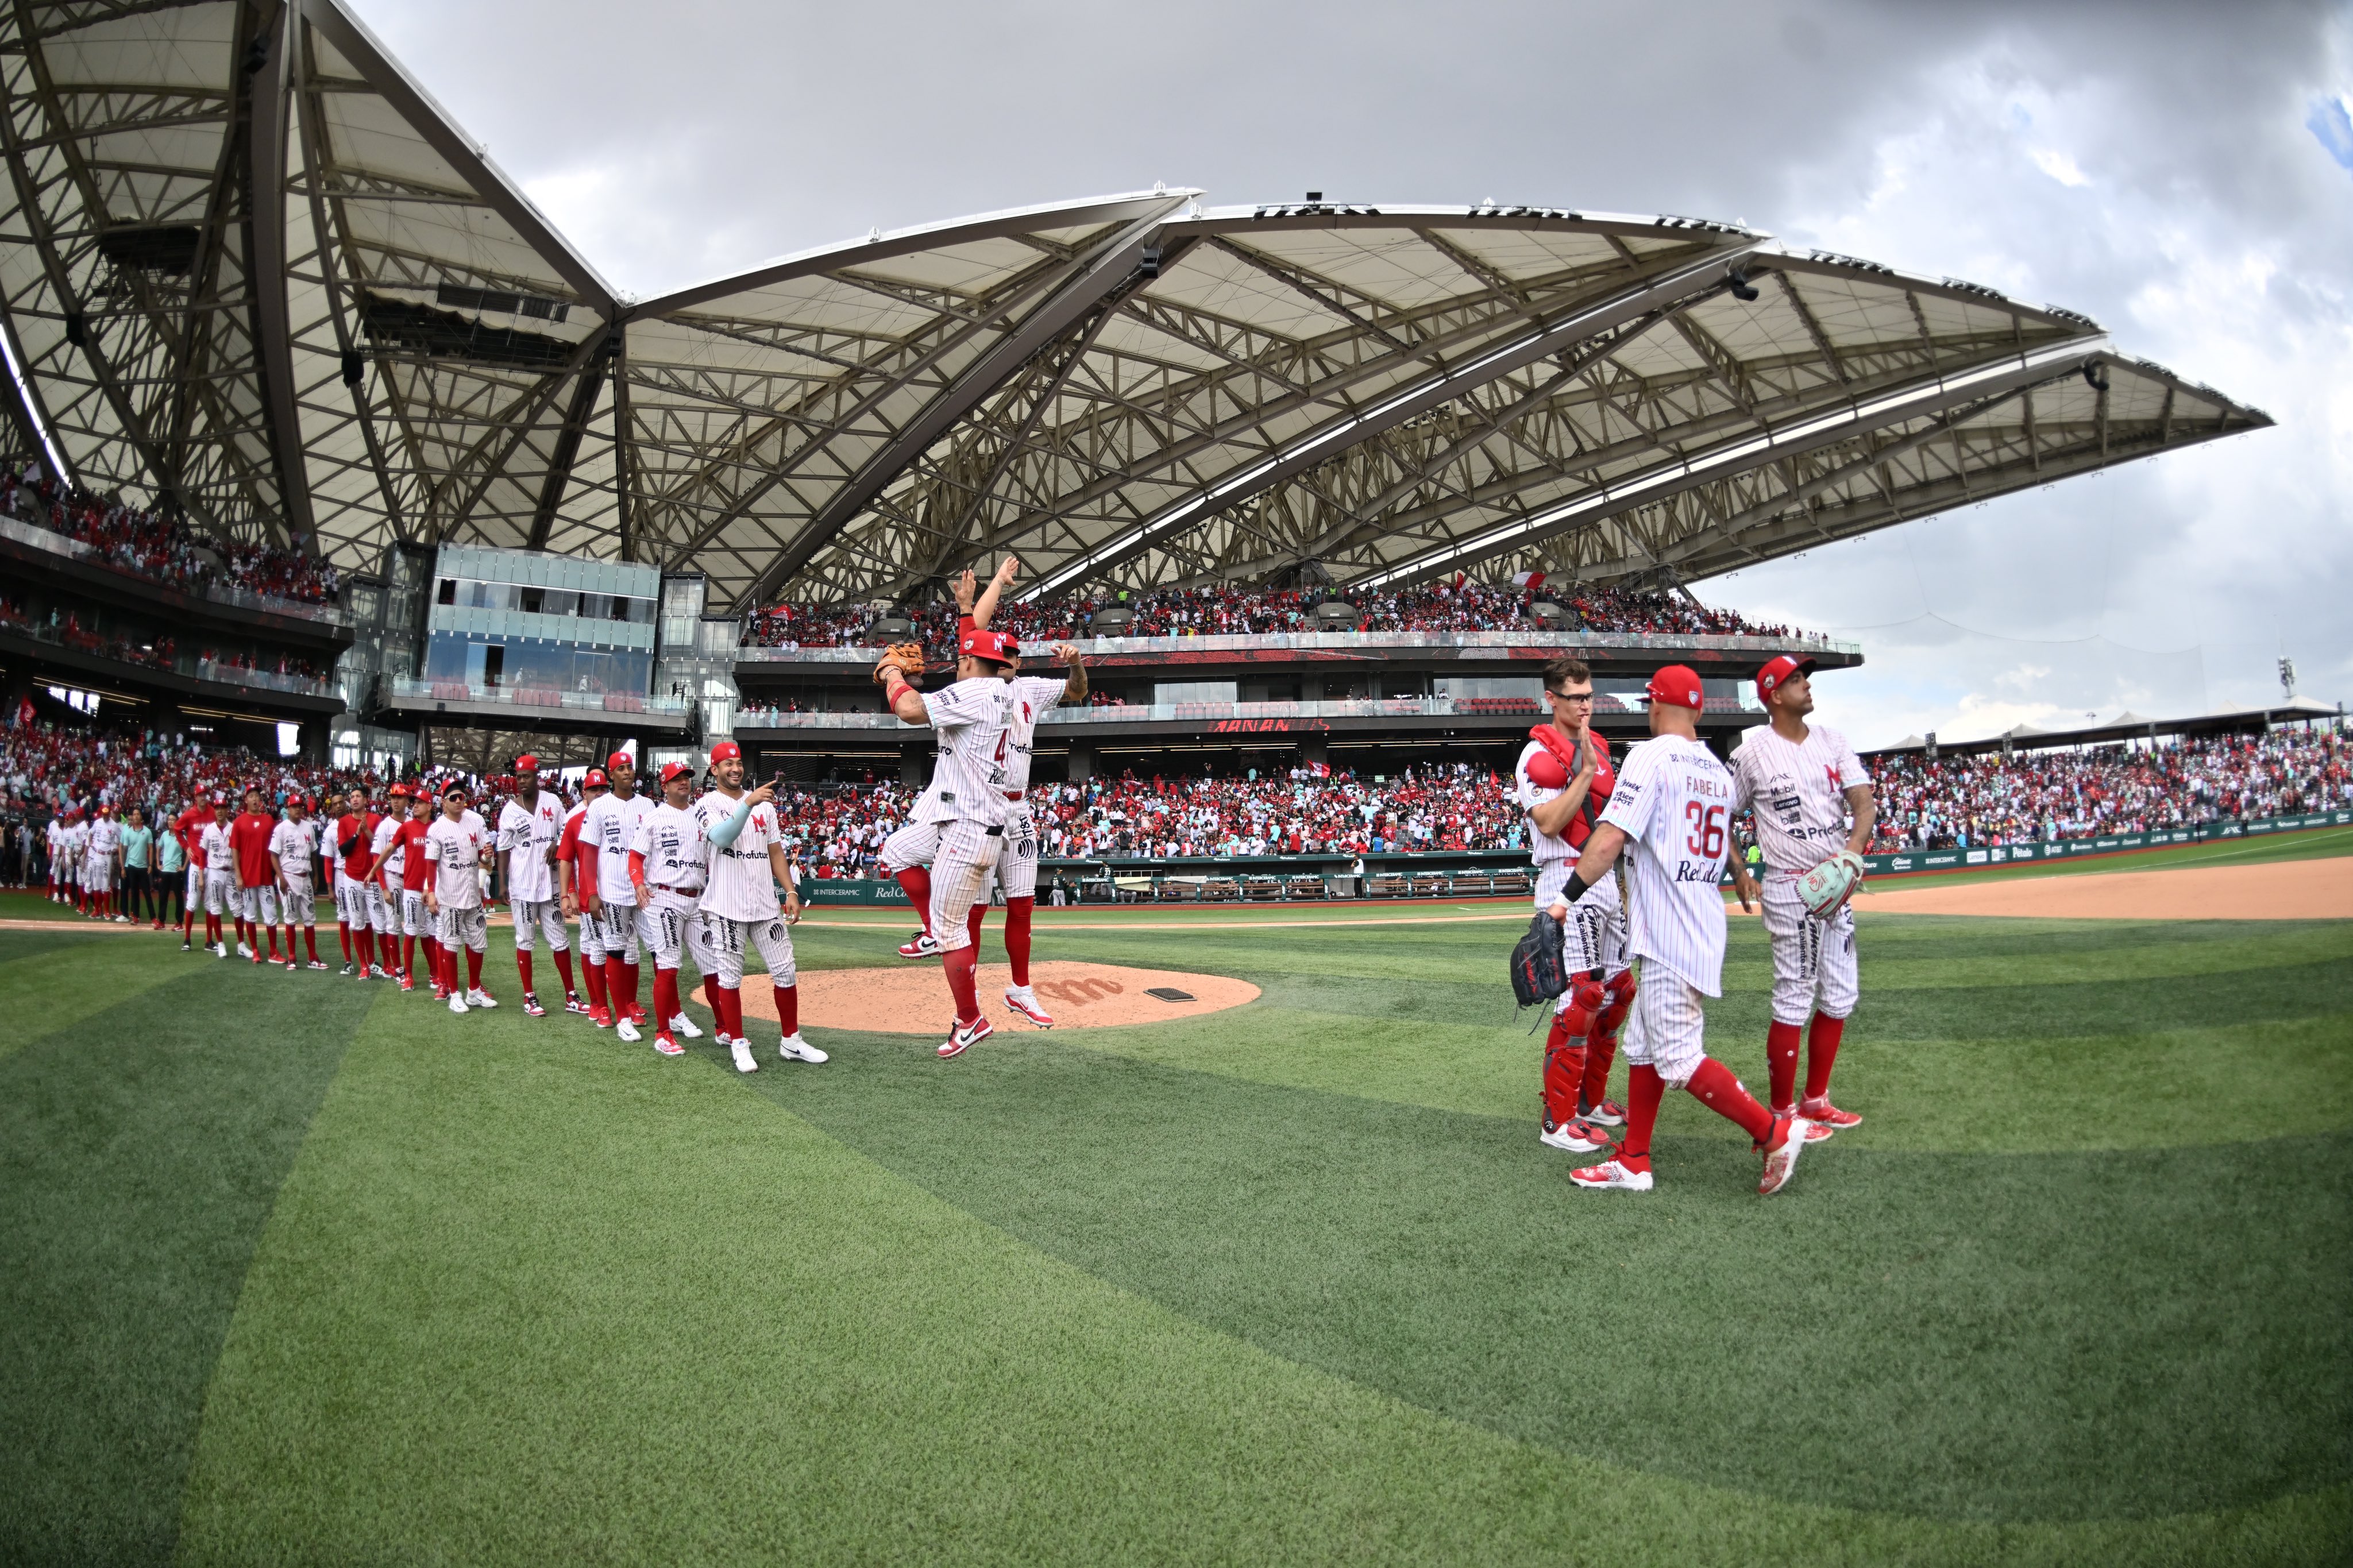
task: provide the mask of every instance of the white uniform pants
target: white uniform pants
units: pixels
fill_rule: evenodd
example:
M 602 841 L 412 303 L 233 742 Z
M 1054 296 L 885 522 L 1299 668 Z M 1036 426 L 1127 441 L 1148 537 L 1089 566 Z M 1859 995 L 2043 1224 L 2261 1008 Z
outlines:
M 84 886 L 91 892 L 103 892 L 111 889 L 113 864 L 111 857 L 93 854 L 86 858 L 84 865 Z
M 439 942 L 453 952 L 462 946 L 478 954 L 487 950 L 487 912 L 481 906 L 460 908 L 445 904 L 439 909 L 437 937 Z
M 936 858 L 947 822 L 908 822 L 887 837 L 880 854 L 880 868 L 883 875 L 890 876 L 912 868 L 929 865 Z
M 586 933 L 592 922 L 595 927 L 595 955 L 600 961 L 617 959 L 627 963 L 639 963 L 642 955 L 638 907 L 633 903 L 617 903 L 609 900 L 600 900 L 598 913 L 593 918 L 583 916 L 584 949 L 587 948 Z
M 534 951 L 540 935 L 544 934 L 551 952 L 567 952 L 569 944 L 560 902 L 550 900 L 515 900 L 512 906 L 516 951 L 527 952 Z
M 1039 840 L 1029 804 L 1025 801 L 1009 805 L 1004 831 L 1004 847 L 997 870 L 998 882 L 1007 900 L 1035 897 L 1039 853 Z
M 241 888 L 240 892 L 240 910 L 243 919 L 252 925 L 271 926 L 278 924 L 278 900 L 276 888 L 269 886 Z
M 368 924 L 366 888 L 338 867 L 334 876 L 333 889 L 338 920 L 348 926 L 356 929 L 364 929 Z
M 997 867 L 1004 844 L 1004 831 L 964 817 L 945 823 L 933 864 L 931 929 L 943 953 L 972 945 L 966 921 L 970 910 L 980 896 L 988 874 Z
M 185 868 L 185 909 L 192 913 L 204 908 L 206 879 L 206 871 L 201 868 L 192 864 Z
M 1629 930 L 1614 869 L 1571 906 L 1564 925 L 1564 966 L 1570 974 L 1598 974 L 1604 982 L 1627 970 Z M 1577 860 L 1547 862 L 1537 868 L 1535 907 L 1543 910 L 1560 896 Z M 1570 1005 L 1569 994 L 1564 993 L 1556 1010 L 1566 1011 Z
M 205 875 L 205 910 L 211 916 L 229 915 L 233 917 L 241 907 L 239 889 L 235 886 L 230 871 L 208 869 Z
M 747 948 L 756 950 L 763 957 L 776 988 L 793 987 L 797 978 L 791 933 L 781 914 L 762 921 L 740 921 L 700 911 L 695 918 L 696 960 L 722 988 L 739 989 L 744 973 L 744 957 Z
M 638 908 L 638 924 L 642 945 L 652 952 L 656 969 L 679 970 L 690 939 L 690 928 L 696 916 L 700 890 L 691 893 L 649 886 L 643 891 L 644 901 Z M 698 942 L 697 960 L 700 968 L 702 956 Z
M 315 900 L 311 884 L 307 878 L 290 877 L 282 898 L 284 924 L 316 927 Z
M 1704 1042 L 1704 998 L 1701 993 L 1662 965 L 1647 962 L 1641 967 L 1640 980 L 1623 1037 L 1623 1054 L 1628 1064 L 1651 1066 L 1669 1088 L 1679 1089 L 1687 1083 L 1705 1057 Z
M 373 879 L 363 885 L 364 921 L 354 921 L 355 926 L 363 923 L 378 933 L 385 935 L 398 935 L 398 930 L 395 919 L 396 904 L 387 899 L 382 886 Z
M 399 896 L 401 933 L 409 938 L 423 939 L 437 937 L 438 924 L 427 905 L 423 889 L 403 889 Z
M 1815 1010 L 1833 1019 L 1850 1016 L 1859 999 L 1859 964 L 1855 942 L 1855 922 L 1851 901 L 1825 921 L 1810 915 L 1798 891 L 1796 877 L 1770 870 L 1763 882 L 1763 920 L 1771 942 L 1773 959 L 1772 1016 L 1777 1023 L 1804 1025 Z

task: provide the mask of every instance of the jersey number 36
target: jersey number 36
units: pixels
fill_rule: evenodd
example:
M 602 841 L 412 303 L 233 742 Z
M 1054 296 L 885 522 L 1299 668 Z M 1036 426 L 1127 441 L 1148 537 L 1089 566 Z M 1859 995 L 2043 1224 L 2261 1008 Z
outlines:
M 1685 814 L 1691 824 L 1691 831 L 1687 840 L 1687 851 L 1694 856 L 1710 859 L 1720 858 L 1725 851 L 1725 807 L 1719 804 L 1711 805 L 1694 799 L 1686 802 Z

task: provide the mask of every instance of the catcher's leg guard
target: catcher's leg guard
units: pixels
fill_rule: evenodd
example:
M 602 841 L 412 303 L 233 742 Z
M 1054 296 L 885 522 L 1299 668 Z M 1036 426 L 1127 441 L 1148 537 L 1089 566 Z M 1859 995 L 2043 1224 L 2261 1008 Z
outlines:
M 1603 985 L 1587 973 L 1573 976 L 1546 1042 L 1543 1082 L 1545 1131 L 1551 1131 L 1575 1119 L 1580 1110 L 1577 1100 L 1588 1051 L 1588 1038 L 1607 996 Z
M 1599 1009 L 1588 1043 L 1579 1093 L 1581 1110 L 1602 1104 L 1606 1099 L 1606 1087 L 1617 1049 L 1619 1034 L 1632 1005 L 1636 989 L 1635 974 L 1629 969 L 1610 976 L 1603 989 L 1606 997 Z

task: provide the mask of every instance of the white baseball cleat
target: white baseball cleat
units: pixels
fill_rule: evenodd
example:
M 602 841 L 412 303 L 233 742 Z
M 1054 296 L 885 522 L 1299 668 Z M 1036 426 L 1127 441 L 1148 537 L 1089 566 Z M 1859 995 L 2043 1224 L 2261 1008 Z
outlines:
M 797 1031 L 780 1039 L 779 1055 L 781 1059 L 799 1061 L 821 1065 L 828 1060 L 828 1054 L 810 1044 Z
M 1004 994 L 1007 1004 L 1038 1027 L 1042 1029 L 1053 1027 L 1054 1018 L 1043 1009 L 1030 986 L 1021 985 L 1008 988 Z
M 1799 1156 L 1809 1140 L 1811 1123 L 1801 1116 L 1789 1119 L 1778 1144 L 1769 1145 L 1766 1151 L 1763 1173 L 1758 1190 L 1761 1195 L 1769 1195 L 1784 1188 L 1792 1178 Z
M 1609 1140 L 1606 1134 L 1585 1121 L 1574 1119 L 1568 1122 L 1551 1130 L 1540 1131 L 1540 1142 L 1548 1147 L 1571 1152 L 1588 1152 L 1609 1147 Z
M 670 1030 L 676 1036 L 688 1039 L 702 1038 L 702 1031 L 682 1012 L 669 1020 Z
M 494 1008 L 500 1005 L 489 993 L 478 987 L 469 989 L 466 994 L 470 1006 L 482 1008 Z
M 237 945 L 237 953 L 239 958 L 249 960 L 254 957 L 254 952 L 248 944 L 241 940 Z
M 217 942 L 213 945 L 213 950 L 216 957 L 223 960 L 228 959 L 229 954 L 225 942 Z
M 901 945 L 897 951 L 902 958 L 917 959 L 937 956 L 940 951 L 936 939 L 930 931 L 919 931 L 910 941 Z
M 614 1026 L 617 1037 L 625 1041 L 634 1043 L 641 1039 L 641 1035 L 625 1013 L 617 1017 Z
M 469 1009 L 464 994 L 459 992 L 452 992 L 448 998 L 448 1007 L 453 1013 L 462 1015 L 467 1013 Z
M 984 1016 L 969 1027 L 952 1022 L 949 1038 L 937 1047 L 936 1054 L 943 1059 L 954 1058 L 993 1033 L 993 1027 Z
M 1597 1190 L 1621 1190 L 1632 1192 L 1648 1192 L 1653 1188 L 1652 1173 L 1633 1171 L 1613 1157 L 1596 1165 L 1572 1171 L 1570 1178 L 1578 1186 Z
M 729 1042 L 734 1065 L 740 1073 L 750 1073 L 757 1070 L 758 1065 L 748 1040 L 735 1039 Z

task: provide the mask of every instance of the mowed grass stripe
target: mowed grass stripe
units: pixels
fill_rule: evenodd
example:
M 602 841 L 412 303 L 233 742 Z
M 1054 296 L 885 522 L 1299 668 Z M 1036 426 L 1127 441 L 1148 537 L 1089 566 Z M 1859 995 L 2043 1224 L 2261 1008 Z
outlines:
M 255 984 L 245 965 L 198 964 L 144 992 L 113 967 L 115 943 L 87 942 L 57 965 L 55 952 L 0 969 L 10 1018 L 73 1019 L 27 1042 L 0 1064 L 0 1406 L 9 1414 L 0 1443 L 0 1560 L 50 1563 L 157 1563 L 170 1559 L 206 1386 L 269 1209 L 353 1027 L 371 1000 L 356 986 Z M 22 983 L 26 962 L 47 973 L 52 1005 Z M 0 954 L 16 951 L 16 939 L 0 936 Z
M 791 1560 L 995 1562 L 1258 1561 L 1553 1562 L 1596 1540 L 1620 1563 L 1889 1562 L 2165 1563 L 2259 1552 L 2309 1559 L 2353 1511 L 2340 1493 L 2145 1523 L 2006 1528 L 1854 1513 L 1630 1471 L 1456 1421 L 1252 1347 L 1052 1258 L 848 1149 L 783 1109 L 827 1090 L 881 1095 L 913 1126 L 945 1108 L 954 1076 L 769 1068 L 746 1083 L 703 1052 L 681 1064 L 506 1013 L 465 1021 L 387 1003 L 354 1044 L 270 1224 L 209 1396 L 181 1547 L 186 1562 L 750 1563 Z
M 0 932 L 0 1060 L 68 1026 L 107 1011 L 144 992 L 204 973 L 201 965 L 220 963 L 208 955 L 178 953 L 175 941 L 168 950 L 133 939 L 61 935 L 54 938 L 44 932 Z
M 949 1074 L 901 1045 L 843 1053 L 859 1070 L 792 1084 L 798 1110 L 902 1173 L 1059 1257 L 1271 1352 L 1515 1437 L 1714 1484 L 1810 1502 L 1990 1521 L 2160 1516 L 2341 1484 L 2353 1470 L 2353 1360 L 2340 1257 L 2353 1239 L 2353 1138 L 2276 1142 L 2217 1182 L 2202 1150 L 2007 1160 L 1885 1154 L 1837 1142 L 1810 1152 L 1796 1189 L 1767 1205 L 1755 1197 L 1756 1157 L 1715 1139 L 1662 1138 L 1659 1192 L 1641 1199 L 1575 1193 L 1560 1158 L 1502 1122 L 1161 1068 L 1030 1036 L 1003 1037 Z

